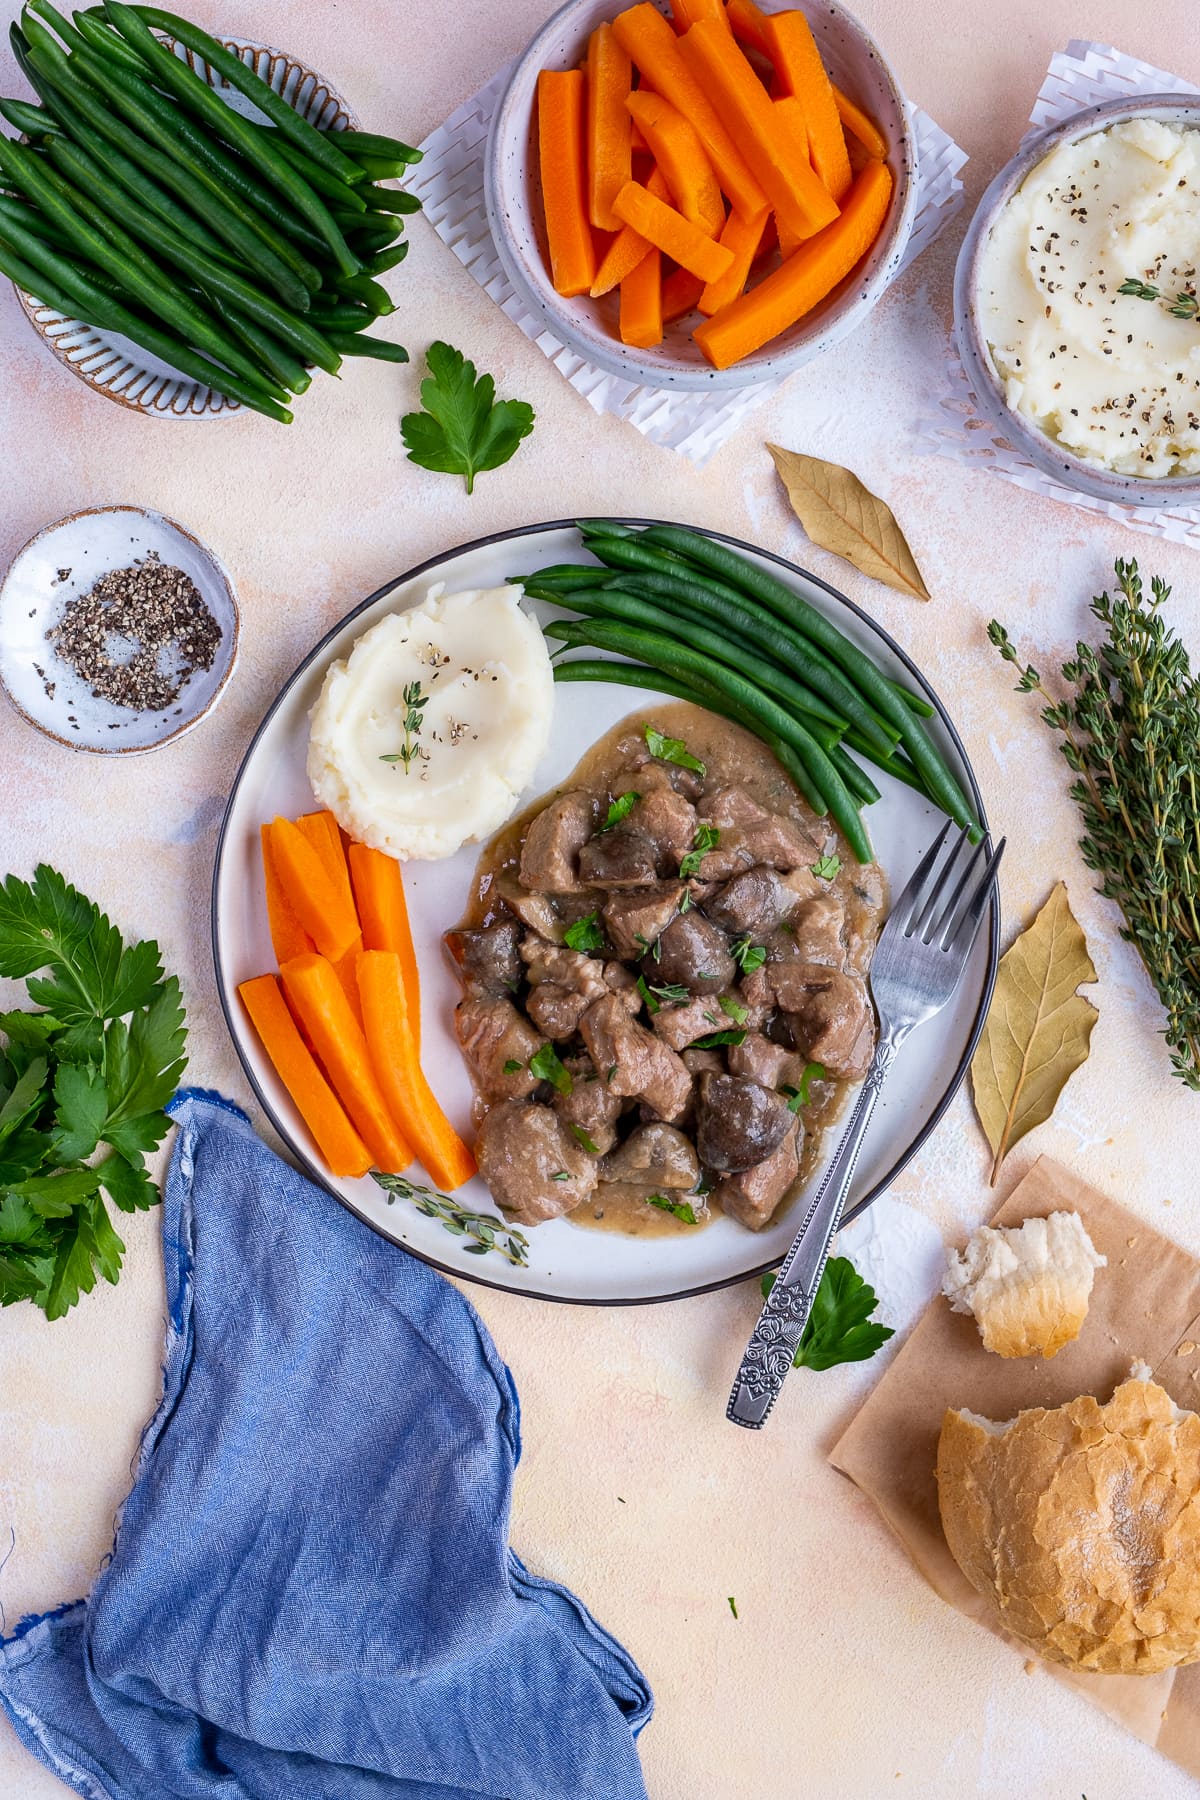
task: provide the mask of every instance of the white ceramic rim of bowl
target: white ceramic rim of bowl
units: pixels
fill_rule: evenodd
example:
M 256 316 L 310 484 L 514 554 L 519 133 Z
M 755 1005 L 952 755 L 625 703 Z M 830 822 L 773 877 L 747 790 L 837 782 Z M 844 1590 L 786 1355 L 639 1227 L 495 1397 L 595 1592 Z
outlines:
M 160 373 L 168 366 L 122 337 L 45 304 L 13 282 L 18 301 L 35 334 L 62 366 L 95 392 L 145 417 L 194 421 L 243 416 L 249 409 L 181 372 Z M 305 117 L 319 92 L 327 97 L 320 110 L 332 105 L 335 119 L 344 118 L 348 129 L 359 125 L 355 111 L 325 77 L 287 52 L 254 39 L 224 35 L 214 30 L 210 35 L 232 52 L 252 51 L 256 65 L 267 57 L 273 87 L 277 65 L 283 66 L 276 92 L 283 93 L 294 72 L 299 90 L 311 83 Z M 209 67 L 196 53 L 187 50 L 181 58 L 194 70 Z M 178 41 L 163 33 L 158 33 L 165 46 L 178 53 Z
M 771 351 L 771 343 L 728 369 L 648 360 L 600 330 L 583 338 L 544 273 L 539 252 L 532 277 L 508 237 L 506 196 L 512 191 L 504 180 L 504 158 L 497 153 L 499 142 L 513 131 L 518 86 L 532 64 L 543 67 L 543 46 L 556 36 L 566 18 L 595 0 L 565 0 L 516 59 L 491 121 L 485 153 L 485 200 L 489 230 L 504 271 L 519 296 L 571 350 L 605 372 L 649 389 L 703 392 L 735 391 L 782 379 L 811 362 L 850 334 L 875 306 L 896 275 L 910 237 L 916 209 L 915 149 L 907 105 L 896 77 L 872 35 L 840 0 L 825 0 L 815 11 L 831 14 L 857 36 L 867 57 L 875 62 L 892 95 L 901 131 L 899 143 L 889 143 L 888 165 L 901 196 L 898 208 L 893 193 L 891 227 L 885 240 L 872 245 L 864 261 L 876 263 L 860 286 L 861 263 L 855 268 L 829 314 L 819 314 L 808 329 L 813 333 L 788 349 Z M 528 120 L 521 118 L 515 128 L 527 132 Z M 785 9 L 772 3 L 767 12 Z
M 0 617 L 2 621 L 10 578 L 23 556 L 64 527 L 85 518 L 123 514 L 165 525 L 189 541 L 210 568 L 214 580 L 223 588 L 230 610 L 231 625 L 228 633 L 222 632 L 222 654 L 228 654 L 225 669 L 205 704 L 166 735 L 148 744 L 92 745 L 70 740 L 31 714 L 15 696 L 8 683 L 0 657 L 0 685 L 11 707 L 26 723 L 56 743 L 78 753 L 111 756 L 132 756 L 149 754 L 185 736 L 212 712 L 227 689 L 237 663 L 240 649 L 240 611 L 232 579 L 224 564 L 200 538 L 177 520 L 154 509 L 121 503 L 78 509 L 34 533 L 13 556 L 0 582 Z
M 1008 405 L 978 315 L 980 266 L 988 238 L 1004 206 L 1045 158 L 1063 143 L 1076 141 L 1131 119 L 1148 115 L 1200 129 L 1200 96 L 1153 94 L 1113 100 L 1087 109 L 1037 134 L 1000 170 L 982 195 L 960 249 L 954 277 L 954 341 L 977 404 L 990 424 L 1021 449 L 1042 472 L 1090 498 L 1137 507 L 1191 507 L 1200 504 L 1200 476 L 1147 478 L 1123 475 L 1077 457 Z
M 382 600 L 461 556 L 530 536 L 576 530 L 577 520 L 559 518 L 490 533 L 429 557 L 384 583 L 328 628 L 279 687 L 248 744 L 231 783 L 214 855 L 210 905 L 210 926 L 216 991 L 229 1035 L 248 1084 L 272 1126 L 306 1174 L 368 1228 L 448 1276 L 534 1300 L 563 1305 L 607 1307 L 661 1304 L 712 1292 L 760 1277 L 778 1265 L 778 1254 L 751 1268 L 665 1292 L 646 1295 L 584 1296 L 531 1289 L 486 1277 L 473 1257 L 470 1266 L 449 1263 L 400 1236 L 382 1230 L 329 1176 L 310 1147 L 299 1143 L 259 1081 L 242 1043 L 243 1021 L 235 1022 L 222 950 L 221 911 L 225 854 L 242 784 L 265 733 L 295 685 L 343 634 L 347 626 Z M 774 552 L 722 532 L 689 526 L 725 546 L 763 559 L 820 590 L 877 636 L 929 699 L 961 765 L 978 818 L 986 834 L 991 830 L 974 768 L 946 706 L 909 655 L 881 623 L 836 587 Z M 1001 918 L 998 884 L 994 884 L 986 929 L 987 968 L 976 1013 L 953 1073 L 921 1128 L 876 1184 L 844 1215 L 843 1227 L 869 1208 L 891 1185 L 938 1128 L 966 1076 L 990 1007 L 998 970 Z M 669 521 L 627 517 L 616 521 L 634 528 Z

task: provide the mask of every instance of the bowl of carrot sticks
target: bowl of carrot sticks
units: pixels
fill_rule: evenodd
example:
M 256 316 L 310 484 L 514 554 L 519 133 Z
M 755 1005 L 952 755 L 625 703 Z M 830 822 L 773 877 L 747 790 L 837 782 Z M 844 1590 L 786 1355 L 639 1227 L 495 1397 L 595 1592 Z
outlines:
M 518 59 L 493 120 L 487 152 L 486 195 L 491 232 L 511 284 L 558 338 L 591 363 L 636 384 L 659 388 L 736 389 L 785 375 L 817 357 L 861 322 L 899 269 L 915 212 L 914 150 L 904 100 L 882 54 L 865 30 L 836 0 L 761 7 L 756 0 L 669 0 L 660 7 L 643 0 L 617 12 L 612 0 L 568 0 Z

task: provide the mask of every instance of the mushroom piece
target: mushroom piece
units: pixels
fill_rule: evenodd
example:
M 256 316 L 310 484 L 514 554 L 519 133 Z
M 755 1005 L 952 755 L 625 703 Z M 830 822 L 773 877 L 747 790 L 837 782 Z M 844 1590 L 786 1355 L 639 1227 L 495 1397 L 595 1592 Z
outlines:
M 785 1097 L 746 1077 L 705 1073 L 699 1077 L 696 1122 L 696 1145 L 703 1164 L 722 1173 L 738 1174 L 765 1160 L 779 1147 L 794 1122 Z

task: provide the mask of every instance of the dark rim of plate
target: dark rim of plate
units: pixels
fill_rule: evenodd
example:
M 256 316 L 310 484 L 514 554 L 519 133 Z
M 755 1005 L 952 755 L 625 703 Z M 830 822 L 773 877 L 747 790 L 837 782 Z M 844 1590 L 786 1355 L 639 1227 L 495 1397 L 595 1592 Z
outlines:
M 378 1235 L 444 1274 L 496 1290 L 558 1304 L 607 1307 L 651 1305 L 694 1297 L 760 1278 L 778 1266 L 777 1255 L 755 1267 L 696 1285 L 654 1295 L 585 1297 L 543 1292 L 512 1283 L 489 1280 L 477 1266 L 443 1261 L 386 1230 L 340 1192 L 275 1111 L 249 1064 L 227 998 L 218 927 L 218 896 L 228 828 L 241 784 L 264 731 L 293 687 L 354 620 L 397 589 L 435 571 L 456 558 L 510 540 L 577 528 L 577 519 L 558 519 L 492 533 L 439 553 L 390 580 L 342 617 L 313 647 L 285 681 L 260 722 L 238 766 L 223 815 L 215 853 L 210 910 L 215 978 L 222 1012 L 245 1076 L 268 1120 L 308 1175 Z M 873 617 L 833 586 L 783 557 L 735 537 L 688 523 L 683 526 L 752 556 L 761 557 L 825 593 L 879 637 L 929 699 L 963 769 L 978 818 L 986 833 L 989 828 L 983 801 L 971 764 L 946 708 L 906 652 Z M 998 888 L 992 888 L 987 969 L 980 1001 L 964 1051 L 944 1092 L 916 1136 L 868 1194 L 845 1215 L 843 1226 L 868 1209 L 887 1189 L 932 1135 L 954 1098 L 966 1074 L 984 1024 L 994 988 L 999 957 L 1000 915 Z M 616 522 L 637 528 L 680 522 L 626 517 Z

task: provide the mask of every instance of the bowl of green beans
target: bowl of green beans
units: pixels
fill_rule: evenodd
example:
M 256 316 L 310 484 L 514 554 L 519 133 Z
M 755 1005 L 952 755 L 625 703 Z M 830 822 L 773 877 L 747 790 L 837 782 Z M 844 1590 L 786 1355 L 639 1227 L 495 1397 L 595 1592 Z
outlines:
M 346 355 L 405 362 L 405 348 L 369 330 L 395 309 L 380 278 L 405 258 L 404 220 L 420 203 L 394 183 L 420 155 L 394 138 L 362 132 L 348 104 L 326 79 L 282 51 L 237 38 L 214 38 L 178 15 L 112 0 L 67 18 L 48 0 L 30 0 L 10 35 L 16 59 L 36 99 L 0 99 L 0 116 L 21 138 L 0 138 L 0 272 L 11 278 L 34 329 L 58 360 L 98 392 L 150 417 L 201 419 L 252 411 L 284 424 L 319 370 L 336 375 Z

